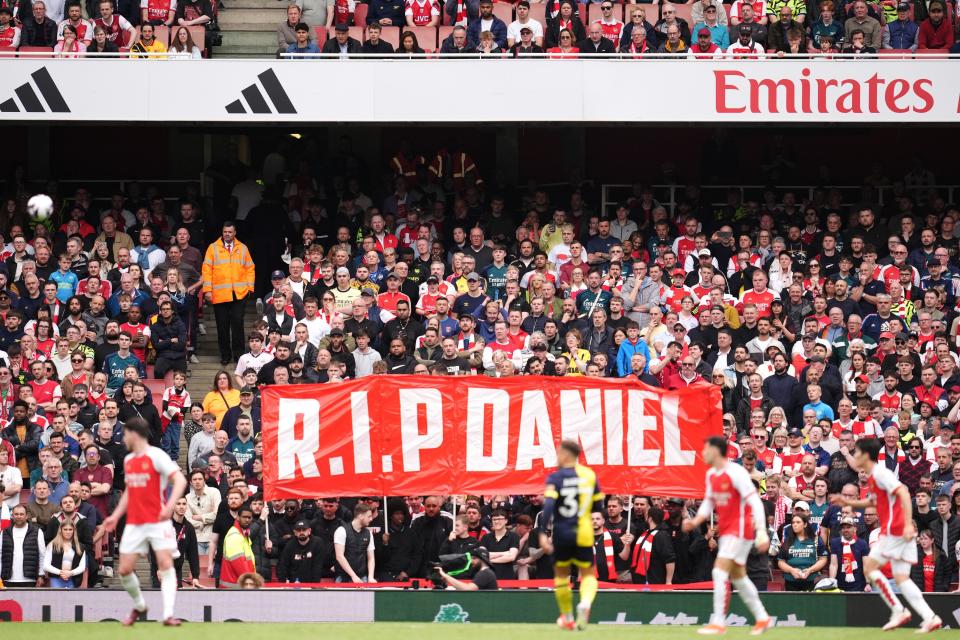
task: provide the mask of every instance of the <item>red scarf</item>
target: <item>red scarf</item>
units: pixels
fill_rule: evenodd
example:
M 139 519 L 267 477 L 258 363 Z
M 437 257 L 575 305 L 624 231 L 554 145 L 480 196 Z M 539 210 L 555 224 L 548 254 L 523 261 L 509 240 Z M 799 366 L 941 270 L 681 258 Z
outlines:
M 854 573 L 859 567 L 855 556 L 852 551 L 852 547 L 857 539 L 855 535 L 851 540 L 847 541 L 842 539 L 843 548 L 842 549 L 842 569 L 844 576 L 844 581 L 850 583 L 855 581 Z
M 616 581 L 618 574 L 615 567 L 615 556 L 613 540 L 609 531 L 605 528 L 602 529 L 603 545 L 603 549 L 607 570 L 607 576 L 609 581 Z M 594 545 L 595 564 L 599 564 L 599 559 L 597 558 L 596 545 Z
M 455 17 L 454 26 L 467 26 L 467 11 L 466 4 L 464 0 L 458 0 L 456 7 L 456 13 Z
M 637 542 L 634 548 L 631 566 L 635 573 L 641 576 L 646 577 L 652 557 L 652 545 L 656 530 L 648 530 L 642 534 L 641 538 Z

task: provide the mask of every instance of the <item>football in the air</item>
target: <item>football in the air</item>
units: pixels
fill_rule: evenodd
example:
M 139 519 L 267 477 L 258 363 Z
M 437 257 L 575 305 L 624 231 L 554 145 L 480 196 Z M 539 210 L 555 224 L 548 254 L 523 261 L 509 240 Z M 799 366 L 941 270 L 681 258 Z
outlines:
M 50 196 L 43 194 L 37 194 L 30 198 L 27 205 L 27 211 L 31 219 L 35 221 L 45 221 L 52 215 L 54 204 Z

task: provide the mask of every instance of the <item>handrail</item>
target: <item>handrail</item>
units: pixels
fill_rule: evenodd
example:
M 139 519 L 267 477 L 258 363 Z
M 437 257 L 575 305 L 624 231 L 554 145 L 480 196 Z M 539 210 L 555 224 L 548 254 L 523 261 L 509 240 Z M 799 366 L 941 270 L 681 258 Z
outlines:
M 355 59 L 398 60 L 421 59 L 495 60 L 512 59 L 605 60 L 609 59 L 631 61 L 694 59 L 700 62 L 754 62 L 762 60 L 851 60 L 872 62 L 911 59 L 946 60 L 960 59 L 960 55 L 943 52 L 903 52 L 896 50 L 882 50 L 875 55 L 863 56 L 845 53 L 820 54 L 816 53 L 788 54 L 781 53 L 765 54 L 753 57 L 729 57 L 725 55 L 694 58 L 686 54 L 644 53 L 639 58 L 629 53 L 599 54 L 582 54 L 540 53 L 524 54 L 515 58 L 506 51 L 493 54 L 467 53 L 457 54 L 436 52 L 432 53 L 280 53 L 280 60 L 321 59 Z M 180 54 L 169 52 L 112 52 L 108 53 L 76 52 L 0 51 L 0 58 L 87 59 L 173 59 L 179 62 L 209 62 L 209 60 L 196 60 L 189 58 L 179 58 Z M 217 62 L 236 60 L 249 61 L 249 58 L 216 58 Z M 262 61 L 277 61 L 276 57 L 265 54 Z
M 806 192 L 806 202 L 812 201 L 815 189 L 828 189 L 849 190 L 859 192 L 864 185 L 774 185 L 778 191 L 787 191 Z M 633 184 L 602 184 L 601 189 L 601 212 L 611 215 L 615 213 L 614 207 L 625 199 L 610 197 L 610 191 L 614 189 L 631 190 Z M 683 190 L 687 184 L 652 184 L 647 186 L 655 190 L 668 193 L 668 197 L 664 199 L 658 199 L 659 204 L 667 208 L 668 212 L 672 215 L 678 202 L 678 190 Z M 737 189 L 740 193 L 740 199 L 742 203 L 746 191 L 762 191 L 771 185 L 713 184 L 700 186 L 701 191 Z M 947 191 L 947 202 L 954 202 L 954 193 L 960 193 L 960 185 L 934 185 L 935 189 Z M 892 186 L 875 187 L 878 193 L 878 205 L 884 205 L 884 193 L 892 188 Z M 709 202 L 709 206 L 722 206 L 728 203 L 724 201 Z

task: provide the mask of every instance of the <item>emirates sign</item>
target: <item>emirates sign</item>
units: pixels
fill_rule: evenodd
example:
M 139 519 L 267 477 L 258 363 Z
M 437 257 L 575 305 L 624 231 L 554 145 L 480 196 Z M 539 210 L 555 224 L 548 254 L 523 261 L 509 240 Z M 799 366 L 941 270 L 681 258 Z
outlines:
M 876 114 L 887 113 L 902 114 L 909 113 L 924 114 L 930 112 L 934 105 L 931 80 L 924 78 L 887 77 L 878 72 L 863 80 L 853 78 L 815 77 L 810 68 L 803 67 L 799 77 L 767 78 L 756 79 L 748 76 L 746 70 L 730 69 L 713 71 L 717 113 L 728 114 L 748 113 L 753 114 Z
M 679 496 L 701 495 L 705 468 L 699 454 L 704 438 L 722 432 L 719 388 L 704 383 L 681 391 L 667 392 L 630 381 L 591 379 L 521 377 L 506 379 L 480 377 L 373 376 L 340 384 L 269 387 L 263 393 L 264 484 L 267 499 L 370 495 L 407 495 L 435 493 L 533 493 L 541 491 L 546 474 L 557 465 L 555 449 L 560 439 L 574 439 L 584 447 L 583 462 L 596 470 L 604 491 Z

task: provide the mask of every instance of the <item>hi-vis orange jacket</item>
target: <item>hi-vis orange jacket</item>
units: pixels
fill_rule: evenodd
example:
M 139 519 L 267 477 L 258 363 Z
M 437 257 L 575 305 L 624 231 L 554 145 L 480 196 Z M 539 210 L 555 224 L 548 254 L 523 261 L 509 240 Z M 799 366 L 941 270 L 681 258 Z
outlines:
M 248 248 L 241 242 L 234 240 L 230 252 L 224 245 L 221 237 L 207 248 L 202 268 L 202 290 L 204 294 L 211 293 L 213 304 L 229 302 L 235 298 L 240 299 L 253 292 L 255 279 L 255 267 Z

